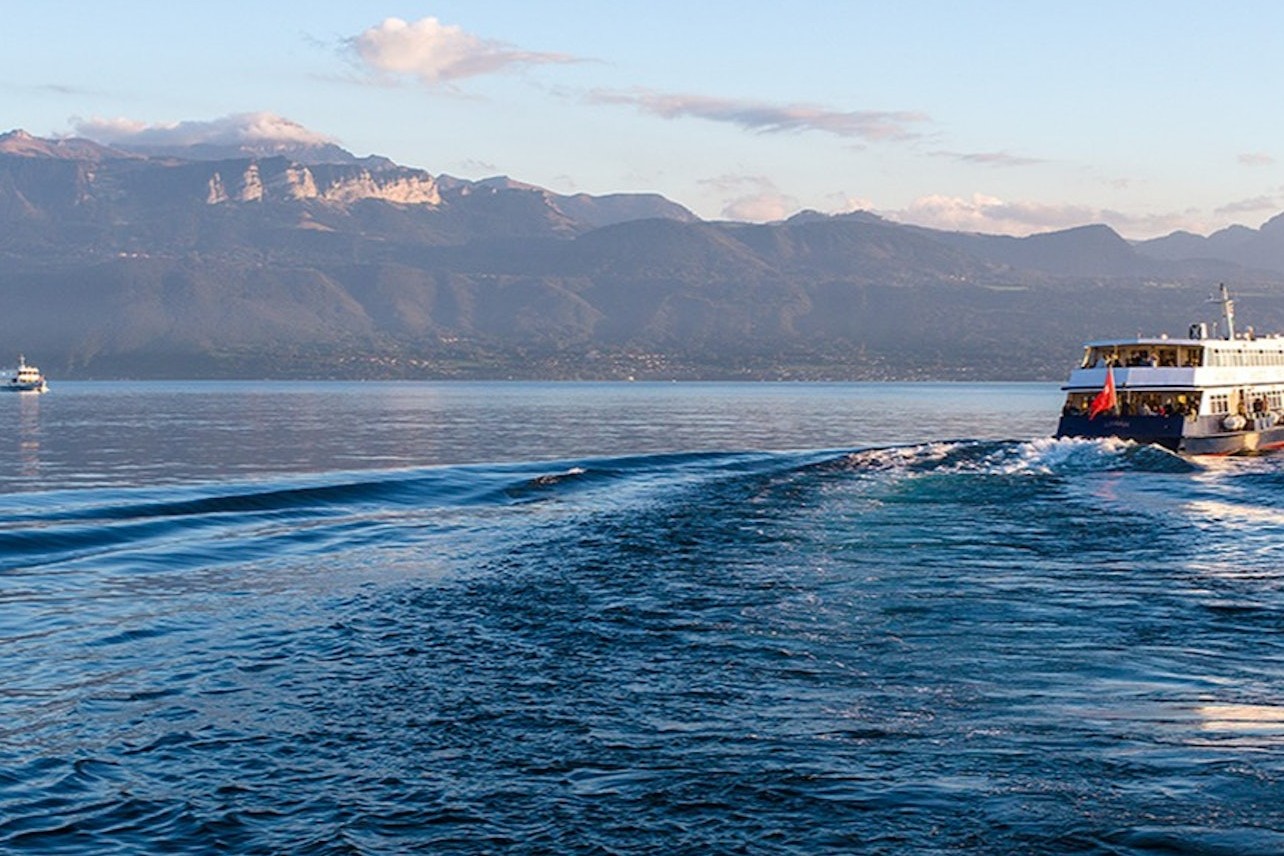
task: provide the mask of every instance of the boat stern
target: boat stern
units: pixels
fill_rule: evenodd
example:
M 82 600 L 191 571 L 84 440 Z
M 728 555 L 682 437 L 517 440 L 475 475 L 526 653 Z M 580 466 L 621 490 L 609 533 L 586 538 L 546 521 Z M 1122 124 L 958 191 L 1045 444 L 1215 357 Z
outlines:
M 1181 414 L 1133 416 L 1100 415 L 1094 418 L 1079 414 L 1063 414 L 1059 422 L 1055 437 L 1097 439 L 1111 437 L 1133 441 L 1142 444 L 1156 444 L 1174 451 L 1179 451 L 1188 419 Z

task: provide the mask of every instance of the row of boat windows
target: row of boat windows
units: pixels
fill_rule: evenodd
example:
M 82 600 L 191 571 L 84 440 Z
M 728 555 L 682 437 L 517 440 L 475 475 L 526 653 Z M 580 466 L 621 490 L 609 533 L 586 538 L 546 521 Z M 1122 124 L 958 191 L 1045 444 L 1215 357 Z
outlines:
M 1088 347 L 1081 368 L 1125 367 L 1196 367 L 1202 365 L 1203 349 L 1198 347 L 1166 347 L 1154 348 L 1109 346 L 1111 347 Z
M 1081 368 L 1126 367 L 1229 367 L 1284 366 L 1284 350 L 1251 350 L 1192 347 L 1127 347 L 1110 346 L 1087 348 Z
M 1116 413 L 1123 415 L 1186 415 L 1192 417 L 1200 412 L 1201 393 L 1148 392 L 1118 391 Z M 1284 411 L 1284 391 L 1257 392 L 1237 391 L 1209 394 L 1206 413 L 1214 415 L 1240 414 Z M 1070 415 L 1087 415 L 1097 392 L 1074 392 L 1068 394 L 1063 413 Z
M 1116 398 L 1117 402 L 1114 413 L 1125 415 L 1185 415 L 1193 418 L 1199 412 L 1201 393 L 1145 392 L 1118 391 Z M 1069 415 L 1086 415 L 1090 412 L 1091 404 L 1098 393 L 1094 392 L 1084 393 L 1073 392 L 1068 394 L 1062 414 Z
M 1226 414 L 1234 412 L 1244 414 L 1251 412 L 1257 414 L 1284 409 L 1284 393 L 1279 391 L 1260 393 L 1246 391 L 1241 394 L 1237 392 L 1212 394 L 1209 399 L 1209 412 L 1216 414 Z
M 1284 352 L 1264 351 L 1230 351 L 1212 350 L 1209 354 L 1208 365 L 1220 367 L 1284 366 Z

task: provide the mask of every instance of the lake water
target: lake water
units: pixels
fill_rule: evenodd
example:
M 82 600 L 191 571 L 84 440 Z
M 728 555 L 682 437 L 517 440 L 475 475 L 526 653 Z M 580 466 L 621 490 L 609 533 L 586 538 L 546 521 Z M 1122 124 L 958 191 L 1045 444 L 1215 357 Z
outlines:
M 1284 458 L 1189 461 L 1150 447 L 1049 439 L 1061 399 L 1055 385 L 57 383 L 50 395 L 0 398 L 0 430 L 9 441 L 0 480 L 0 851 L 41 853 L 1026 853 L 1284 853 Z

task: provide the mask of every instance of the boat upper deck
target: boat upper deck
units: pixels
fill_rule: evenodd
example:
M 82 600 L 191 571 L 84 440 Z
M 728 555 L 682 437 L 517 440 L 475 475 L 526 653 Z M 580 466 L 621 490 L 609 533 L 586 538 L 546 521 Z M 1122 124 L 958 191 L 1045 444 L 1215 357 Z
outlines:
M 1116 385 L 1151 387 L 1210 387 L 1243 384 L 1284 383 L 1284 337 L 1272 336 L 1266 338 L 1206 339 L 1171 339 L 1164 337 L 1142 337 L 1094 341 L 1086 345 L 1080 366 L 1071 373 L 1065 388 L 1101 387 L 1105 382 L 1106 367 L 1113 368 Z

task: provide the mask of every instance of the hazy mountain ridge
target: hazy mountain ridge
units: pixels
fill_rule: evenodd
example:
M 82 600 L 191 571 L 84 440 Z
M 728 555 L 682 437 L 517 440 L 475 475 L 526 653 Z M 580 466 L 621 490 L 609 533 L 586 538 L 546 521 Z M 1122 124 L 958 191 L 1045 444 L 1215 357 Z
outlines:
M 1185 232 L 1177 232 L 1167 236 L 1137 243 L 1136 248 L 1146 257 L 1176 261 L 1190 261 L 1203 259 L 1225 261 L 1246 266 L 1284 273 L 1284 213 L 1267 220 L 1258 230 L 1242 226 L 1232 226 L 1204 237 Z
M 203 150 L 146 157 L 116 148 L 8 134 L 0 139 L 0 295 L 25 309 L 0 319 L 0 347 L 26 351 L 56 375 L 445 376 L 506 377 L 1060 377 L 1084 337 L 1185 330 L 1218 278 L 1235 284 L 1244 314 L 1262 331 L 1284 323 L 1283 276 L 1221 259 L 1172 257 L 1207 245 L 1183 236 L 1134 246 L 1100 224 L 1024 238 L 944 232 L 897 224 L 862 211 L 837 217 L 805 212 L 775 225 L 700 221 L 686 209 L 654 194 L 562 195 L 503 177 L 470 182 L 366 157 L 321 164 L 279 154 L 202 159 Z M 1259 238 L 1235 232 L 1247 249 Z

